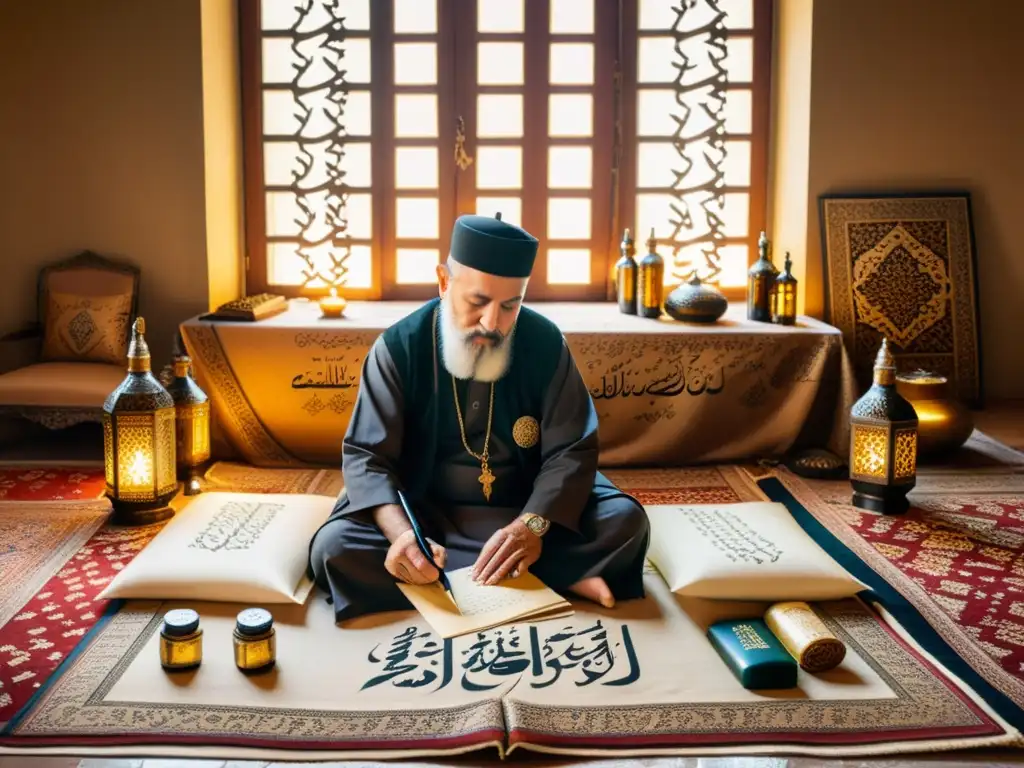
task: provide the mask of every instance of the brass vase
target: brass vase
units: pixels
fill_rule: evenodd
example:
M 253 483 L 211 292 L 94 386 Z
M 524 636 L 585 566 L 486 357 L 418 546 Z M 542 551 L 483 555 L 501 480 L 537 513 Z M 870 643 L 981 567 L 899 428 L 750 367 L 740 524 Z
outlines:
M 947 378 L 939 374 L 919 370 L 897 375 L 897 391 L 912 404 L 918 415 L 919 453 L 922 457 L 934 457 L 954 451 L 962 446 L 970 436 L 974 427 L 970 411 L 952 396 Z

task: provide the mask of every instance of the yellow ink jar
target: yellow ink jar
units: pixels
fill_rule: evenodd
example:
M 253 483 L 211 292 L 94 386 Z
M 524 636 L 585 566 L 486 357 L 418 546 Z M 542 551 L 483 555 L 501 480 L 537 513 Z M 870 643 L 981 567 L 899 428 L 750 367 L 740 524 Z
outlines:
M 269 611 L 261 608 L 247 608 L 238 614 L 233 635 L 235 662 L 239 669 L 247 672 L 260 671 L 272 667 L 276 660 L 276 632 L 273 625 L 273 618 Z
M 185 670 L 197 667 L 201 664 L 203 652 L 202 641 L 203 630 L 200 626 L 200 618 L 198 613 L 191 609 L 172 609 L 165 614 L 161 631 L 159 644 L 161 665 L 168 670 Z

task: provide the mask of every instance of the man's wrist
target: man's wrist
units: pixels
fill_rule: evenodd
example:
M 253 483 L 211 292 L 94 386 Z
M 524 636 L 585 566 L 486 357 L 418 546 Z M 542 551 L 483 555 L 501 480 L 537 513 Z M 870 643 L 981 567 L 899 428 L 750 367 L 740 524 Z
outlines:
M 530 532 L 539 537 L 543 537 L 550 528 L 550 521 L 543 517 L 534 513 L 525 513 L 518 518 L 521 520 Z

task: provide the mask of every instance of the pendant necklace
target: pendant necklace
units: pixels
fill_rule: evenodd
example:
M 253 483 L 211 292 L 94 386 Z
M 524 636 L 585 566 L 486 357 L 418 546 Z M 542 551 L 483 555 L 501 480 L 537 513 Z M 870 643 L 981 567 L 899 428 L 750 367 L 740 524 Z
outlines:
M 481 463 L 481 473 L 478 479 L 482 487 L 483 494 L 486 500 L 490 500 L 493 484 L 496 479 L 489 467 L 489 441 L 491 433 L 494 399 L 494 382 L 491 383 L 490 392 L 490 399 L 486 432 L 483 448 L 480 454 L 475 453 L 469 446 L 459 400 L 456 381 L 453 374 L 452 379 L 453 394 L 460 430 L 460 435 L 464 446 L 467 452 Z
M 483 448 L 481 454 L 477 454 L 469 447 L 459 401 L 456 380 L 452 374 L 452 384 L 454 401 L 460 429 L 460 436 L 467 452 L 477 460 L 481 462 L 481 473 L 478 478 L 485 498 L 489 502 L 492 492 L 492 487 L 496 478 L 491 471 L 489 465 L 489 441 L 491 433 L 494 399 L 494 382 L 491 383 L 487 426 Z M 437 380 L 437 343 L 439 308 L 435 308 L 433 319 L 433 339 L 435 367 L 435 387 Z

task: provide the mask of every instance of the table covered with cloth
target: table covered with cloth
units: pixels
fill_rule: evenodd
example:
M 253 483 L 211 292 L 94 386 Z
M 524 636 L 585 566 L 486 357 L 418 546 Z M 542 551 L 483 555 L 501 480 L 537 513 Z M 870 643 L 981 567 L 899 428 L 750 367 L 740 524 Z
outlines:
M 674 466 L 779 456 L 798 447 L 823 447 L 845 457 L 848 453 L 849 409 L 857 393 L 839 329 L 805 316 L 790 327 L 747 321 L 744 305 L 733 305 L 719 322 L 707 325 L 623 315 L 611 303 L 533 303 L 529 306 L 554 321 L 562 330 L 579 369 L 593 397 L 599 419 L 602 466 Z M 343 319 L 322 319 L 316 302 L 297 299 L 283 313 L 255 322 L 190 319 L 180 329 L 198 383 L 211 398 L 215 458 L 240 458 L 256 466 L 340 465 L 342 442 L 359 389 L 361 366 L 370 347 L 383 330 L 420 305 L 413 302 L 350 302 Z

